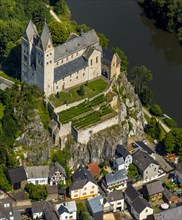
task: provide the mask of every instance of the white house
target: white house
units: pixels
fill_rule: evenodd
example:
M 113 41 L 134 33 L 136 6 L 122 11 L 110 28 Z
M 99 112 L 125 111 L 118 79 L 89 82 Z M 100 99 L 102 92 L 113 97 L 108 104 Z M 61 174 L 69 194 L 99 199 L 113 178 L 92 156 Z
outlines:
M 140 220 L 147 219 L 148 214 L 149 215 L 152 215 L 153 214 L 153 210 L 149 204 L 145 199 L 141 197 L 137 197 L 131 204 L 131 212 L 135 218 L 135 219 Z
M 26 167 L 25 169 L 27 176 L 27 181 L 28 183 L 32 183 L 36 185 L 41 184 L 39 185 L 44 185 L 48 184 L 49 170 L 49 166 L 29 166 L 31 167 Z
M 58 185 L 58 183 L 63 182 L 61 183 L 65 184 L 65 180 L 66 174 L 65 170 L 58 162 L 54 162 L 56 163 L 50 168 L 49 177 L 49 184 L 52 185 Z
M 88 170 L 81 166 L 75 171 L 75 172 L 72 176 L 73 181 L 70 186 L 69 188 L 70 196 L 73 199 L 84 199 L 90 197 L 92 197 L 98 195 L 98 187 L 97 183 L 91 174 Z
M 116 170 L 120 170 L 125 169 L 125 162 L 123 157 L 118 157 L 120 158 L 116 158 L 114 161 L 113 166 Z
M 130 167 L 129 166 L 132 162 L 132 156 L 128 151 L 126 148 L 121 145 L 118 145 L 116 151 L 116 155 L 119 157 L 123 157 L 125 164 L 125 168 L 126 170 Z
M 65 220 L 67 219 L 72 220 L 76 220 L 77 210 L 75 201 L 69 201 L 71 202 L 67 202 L 59 204 L 56 205 L 56 209 L 59 215 L 59 220 Z

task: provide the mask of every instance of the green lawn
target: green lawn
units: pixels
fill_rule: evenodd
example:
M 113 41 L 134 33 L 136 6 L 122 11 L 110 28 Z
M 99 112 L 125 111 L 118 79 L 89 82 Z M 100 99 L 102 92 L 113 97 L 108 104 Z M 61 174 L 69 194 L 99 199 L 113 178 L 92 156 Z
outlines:
M 55 107 L 57 107 L 65 103 L 69 104 L 70 103 L 74 103 L 72 102 L 78 101 L 85 98 L 89 98 L 93 97 L 98 94 L 104 91 L 106 88 L 108 84 L 104 80 L 100 79 L 98 79 L 87 83 L 87 85 L 84 85 L 85 96 L 80 96 L 78 93 L 79 88 L 80 90 L 80 86 L 75 87 L 69 90 L 63 92 L 59 92 L 59 94 L 57 95 L 52 95 L 49 97 L 50 101 L 54 104 Z
M 167 188 L 173 190 L 178 188 L 178 185 L 174 183 L 166 181 L 164 184 L 165 184 Z

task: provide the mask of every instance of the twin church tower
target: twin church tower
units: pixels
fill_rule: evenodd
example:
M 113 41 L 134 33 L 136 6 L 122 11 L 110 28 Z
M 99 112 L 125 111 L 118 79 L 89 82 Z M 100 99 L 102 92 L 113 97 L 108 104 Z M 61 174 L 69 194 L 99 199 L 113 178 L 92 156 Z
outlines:
M 45 94 L 47 96 L 69 88 L 101 76 L 102 74 L 109 78 L 116 76 L 120 73 L 120 60 L 118 55 L 106 50 L 103 50 L 99 43 L 99 38 L 93 29 L 79 36 L 75 34 L 70 34 L 70 36 L 66 42 L 56 47 L 54 47 L 48 27 L 46 23 L 44 24 L 43 31 L 39 37 L 36 27 L 30 19 L 22 38 L 21 53 L 21 78 L 22 82 L 25 82 L 30 85 L 37 85 Z

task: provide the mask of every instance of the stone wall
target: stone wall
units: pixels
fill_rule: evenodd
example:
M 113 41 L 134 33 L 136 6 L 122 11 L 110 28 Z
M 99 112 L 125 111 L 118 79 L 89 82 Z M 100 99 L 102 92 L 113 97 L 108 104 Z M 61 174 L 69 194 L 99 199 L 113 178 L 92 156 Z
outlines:
M 99 124 L 94 125 L 88 128 L 81 130 L 77 130 L 73 128 L 72 131 L 74 138 L 76 142 L 84 144 L 88 143 L 89 140 L 92 135 L 99 132 L 100 131 L 110 127 L 119 123 L 118 120 L 118 115 L 112 118 L 99 123 Z

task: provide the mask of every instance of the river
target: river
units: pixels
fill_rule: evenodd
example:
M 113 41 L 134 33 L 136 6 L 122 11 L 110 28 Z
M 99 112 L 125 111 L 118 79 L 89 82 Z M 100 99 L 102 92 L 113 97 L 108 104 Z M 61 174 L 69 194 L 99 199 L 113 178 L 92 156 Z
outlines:
M 178 126 L 182 127 L 182 48 L 179 44 L 174 34 L 171 34 L 157 28 L 154 21 L 148 19 L 142 14 L 142 10 L 137 3 L 136 0 L 66 0 L 71 10 L 72 15 L 72 19 L 76 20 L 79 23 L 84 23 L 93 28 L 98 32 L 103 33 L 110 39 L 109 46 L 110 48 L 114 47 L 118 47 L 124 51 L 128 58 L 129 64 L 129 72 L 135 66 L 143 65 L 152 70 L 153 75 L 153 79 L 150 85 L 150 87 L 153 93 L 153 101 L 161 106 L 163 112 L 173 118 L 177 122 Z

